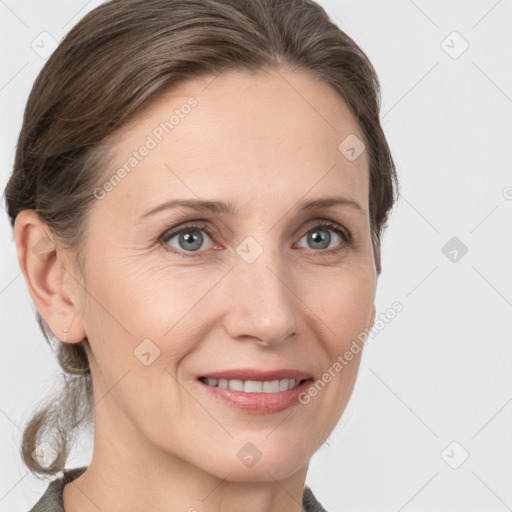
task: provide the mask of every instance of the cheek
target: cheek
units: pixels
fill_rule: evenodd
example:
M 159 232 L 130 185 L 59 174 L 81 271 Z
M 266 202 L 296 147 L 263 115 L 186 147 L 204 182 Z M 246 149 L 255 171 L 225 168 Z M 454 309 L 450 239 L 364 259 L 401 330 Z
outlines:
M 330 340 L 330 353 L 341 350 L 368 327 L 375 298 L 376 285 L 374 275 L 368 271 L 367 265 L 348 266 L 329 276 L 329 279 L 317 280 L 316 287 L 312 283 L 303 288 L 308 292 L 304 300 L 325 326 L 326 337 Z
M 319 409 L 315 412 L 323 417 L 322 435 L 327 434 L 333 428 L 347 404 L 356 381 L 365 339 L 370 325 L 375 296 L 376 286 L 375 275 L 366 261 L 361 260 L 359 264 L 342 265 L 326 279 L 314 279 L 314 276 L 304 282 L 304 301 L 311 309 L 312 313 L 311 317 L 316 326 L 317 332 L 323 333 L 320 339 L 321 349 L 325 355 L 323 369 L 324 373 L 319 378 L 322 382 L 317 382 L 317 392 L 313 391 L 312 399 Z
M 101 339 L 127 363 L 133 364 L 133 352 L 143 340 L 149 339 L 156 345 L 162 356 L 155 360 L 155 366 L 172 366 L 199 343 L 208 328 L 207 324 L 212 314 L 212 297 L 215 293 L 215 285 L 229 269 L 223 265 L 194 268 L 174 260 L 172 264 L 162 256 L 139 257 L 106 258 L 101 262 L 96 262 L 98 271 L 92 273 L 88 284 L 90 309 L 87 313 L 91 337 Z

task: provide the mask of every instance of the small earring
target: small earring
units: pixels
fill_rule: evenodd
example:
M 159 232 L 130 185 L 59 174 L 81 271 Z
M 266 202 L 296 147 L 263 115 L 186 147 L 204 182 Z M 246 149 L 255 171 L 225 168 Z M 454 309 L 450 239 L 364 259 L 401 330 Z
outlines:
M 67 334 L 69 329 L 63 329 L 64 334 L 64 338 L 63 342 L 67 342 Z

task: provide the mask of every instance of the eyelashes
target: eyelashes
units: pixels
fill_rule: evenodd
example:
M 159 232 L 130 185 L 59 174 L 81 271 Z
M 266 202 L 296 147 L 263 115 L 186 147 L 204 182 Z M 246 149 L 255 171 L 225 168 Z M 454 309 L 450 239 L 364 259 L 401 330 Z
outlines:
M 189 258 L 198 257 L 204 257 L 210 250 L 209 248 L 198 250 L 188 250 L 172 246 L 168 243 L 174 238 L 181 235 L 206 233 L 207 237 L 201 235 L 195 238 L 202 242 L 207 242 L 210 238 L 210 245 L 215 245 L 217 235 L 216 230 L 206 223 L 198 221 L 194 221 L 178 228 L 175 227 L 167 230 L 159 237 L 158 242 L 168 251 L 181 257 Z M 299 242 L 308 234 L 318 232 L 332 232 L 341 239 L 341 243 L 338 243 L 336 247 L 330 248 L 299 248 L 317 255 L 322 256 L 334 255 L 353 247 L 353 238 L 349 230 L 337 223 L 326 220 L 321 220 L 311 224 L 307 229 L 301 231 Z M 190 240 L 190 236 L 181 240 Z M 329 235 L 329 243 L 333 237 Z

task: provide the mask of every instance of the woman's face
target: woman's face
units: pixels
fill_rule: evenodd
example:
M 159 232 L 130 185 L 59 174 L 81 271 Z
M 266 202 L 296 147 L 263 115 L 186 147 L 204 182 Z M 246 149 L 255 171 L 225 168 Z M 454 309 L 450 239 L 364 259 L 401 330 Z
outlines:
M 353 390 L 361 354 L 359 350 L 348 364 L 344 355 L 356 338 L 373 324 L 376 276 L 371 244 L 368 193 L 369 167 L 366 151 L 359 154 L 362 135 L 351 113 L 335 91 L 305 73 L 280 70 L 263 75 L 232 73 L 186 82 L 149 104 L 116 138 L 114 159 L 90 212 L 85 258 L 86 289 L 79 314 L 91 347 L 90 354 L 96 402 L 96 431 L 113 446 L 124 447 L 128 459 L 173 464 L 178 459 L 222 478 L 257 481 L 285 478 L 304 468 L 338 422 Z M 219 382 L 235 390 L 214 387 L 199 378 L 238 369 Z M 284 370 L 299 371 L 296 380 L 309 379 L 297 390 L 284 391 L 294 374 Z M 306 390 L 330 370 L 330 374 L 311 397 Z M 342 197 L 352 203 L 314 203 Z M 172 201 L 187 201 L 191 206 L 163 206 Z

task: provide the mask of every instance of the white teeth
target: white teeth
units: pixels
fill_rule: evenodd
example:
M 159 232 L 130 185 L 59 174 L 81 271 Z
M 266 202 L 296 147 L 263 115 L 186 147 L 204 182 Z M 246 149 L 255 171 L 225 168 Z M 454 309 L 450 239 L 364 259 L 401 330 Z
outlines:
M 263 383 L 260 381 L 245 381 L 244 386 L 244 391 L 247 393 L 261 393 L 263 390 Z
M 207 377 L 205 380 L 208 385 L 225 389 L 229 389 L 237 391 L 243 391 L 247 393 L 275 393 L 292 389 L 300 382 L 293 379 L 284 379 L 269 381 L 253 381 L 249 380 L 245 381 L 239 380 L 213 379 Z
M 272 381 L 267 381 L 263 382 L 263 392 L 268 393 L 272 393 L 279 392 L 279 380 L 276 380 Z
M 229 382 L 228 380 L 229 389 L 237 391 L 244 391 L 244 384 L 242 380 L 230 380 Z

